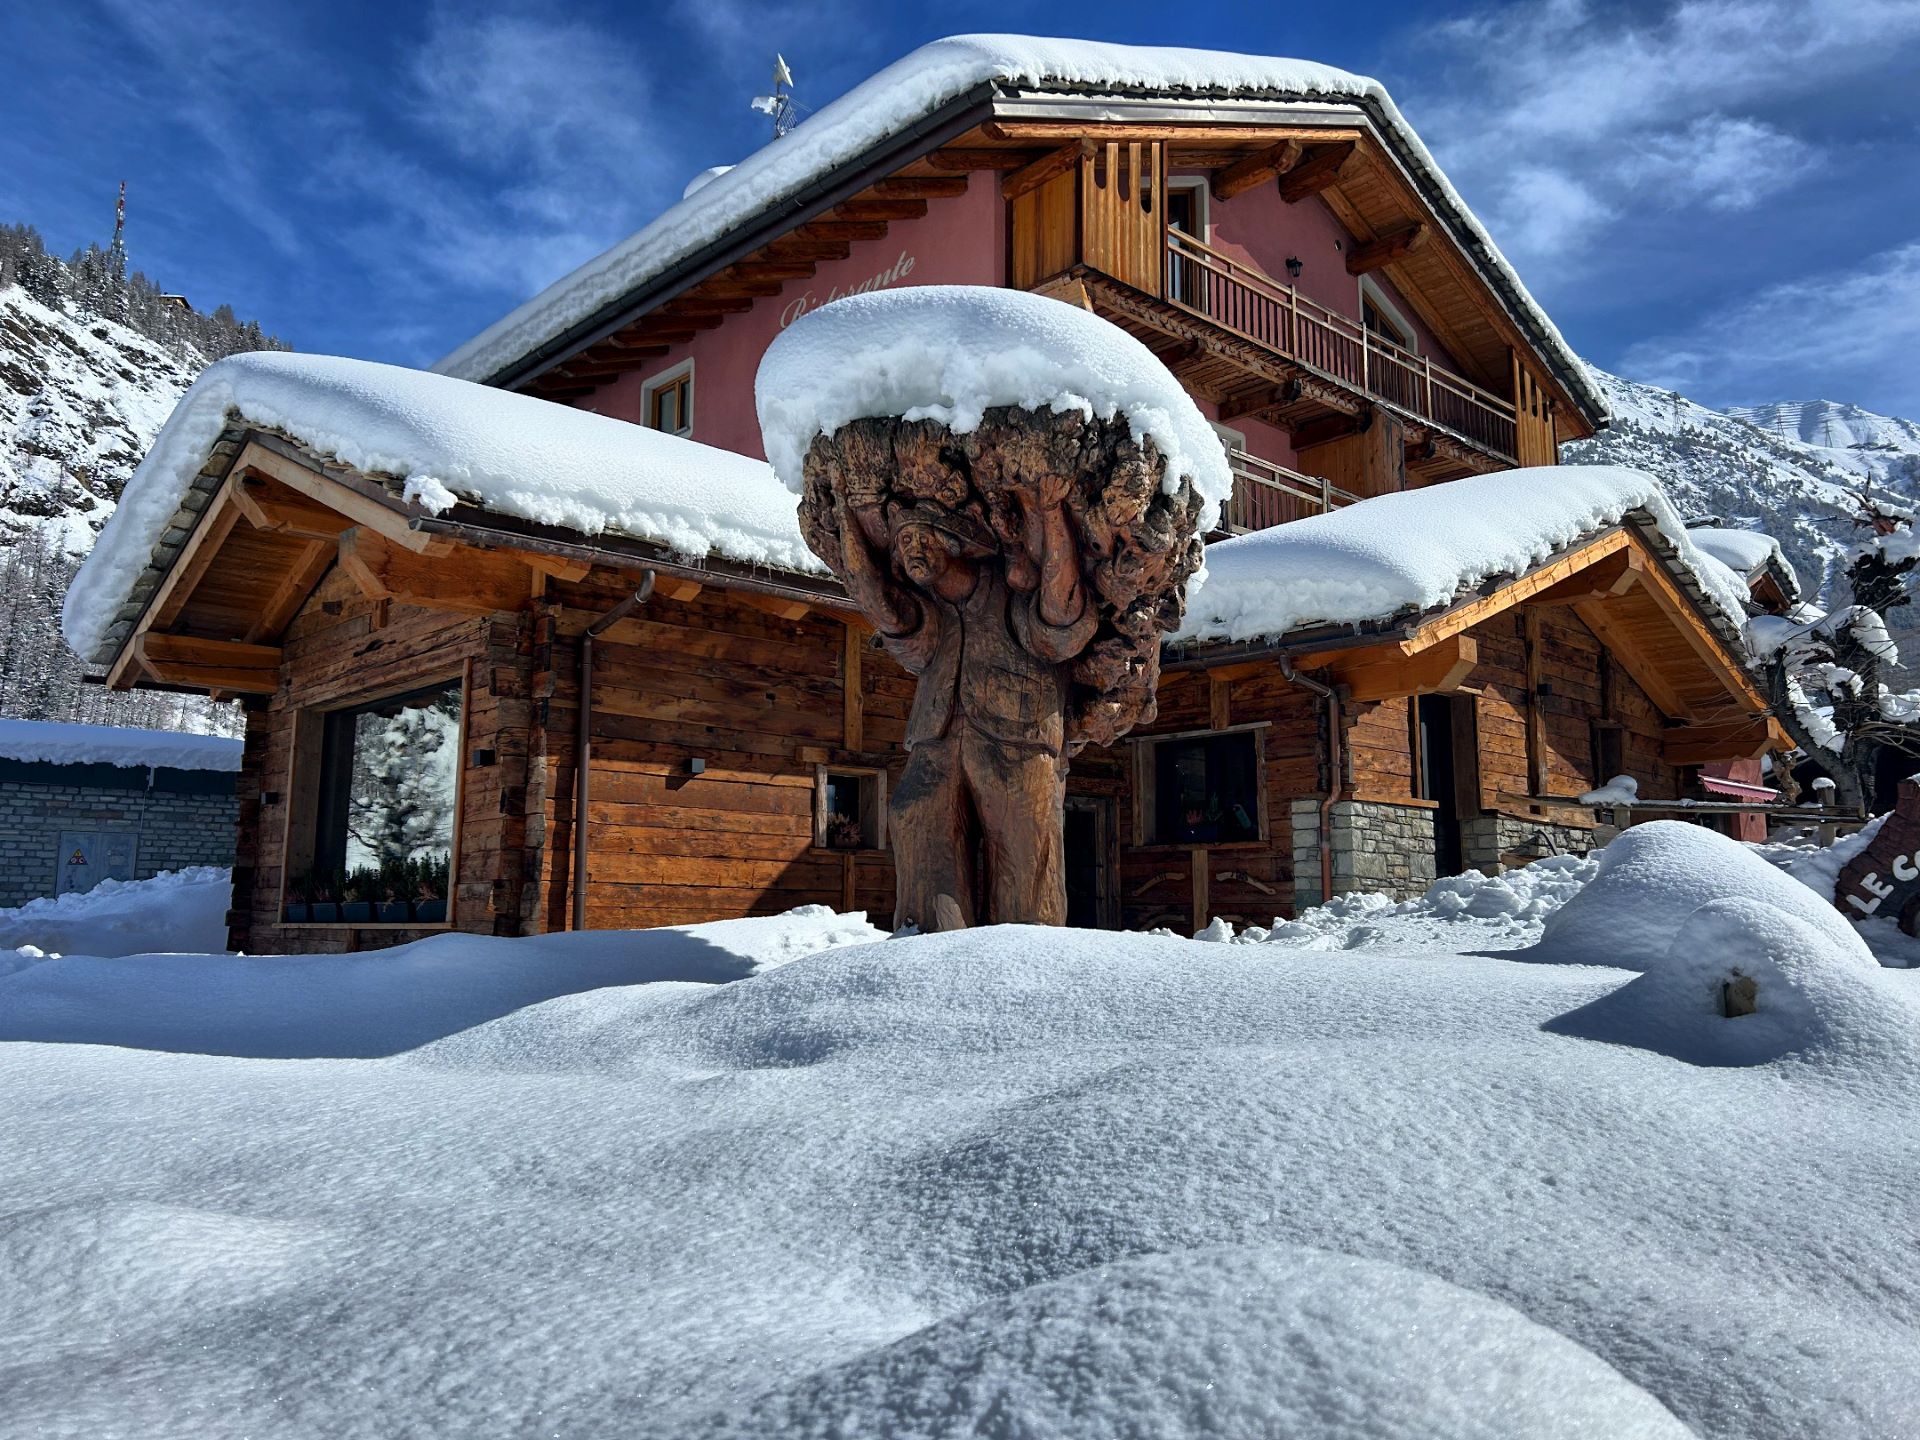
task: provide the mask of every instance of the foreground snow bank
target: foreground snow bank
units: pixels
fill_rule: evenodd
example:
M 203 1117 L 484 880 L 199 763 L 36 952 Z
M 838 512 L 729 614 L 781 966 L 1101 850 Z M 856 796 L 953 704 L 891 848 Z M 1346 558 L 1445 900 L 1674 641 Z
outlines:
M 1679 821 L 1655 821 L 1632 827 L 1600 852 L 1594 878 L 1546 921 L 1542 938 L 1527 959 L 1647 970 L 1668 954 L 1676 936 L 1692 914 L 1711 900 L 1745 898 L 1765 904 L 1800 922 L 1841 954 L 1871 963 L 1871 951 L 1831 900 L 1762 859 L 1753 849 L 1704 828 Z
M 192 867 L 139 881 L 106 880 L 90 891 L 38 899 L 18 908 L 0 909 L 0 975 L 41 960 L 45 953 L 112 957 L 157 951 L 219 952 L 227 945 L 226 915 L 231 903 L 230 871 L 217 867 Z
M 435 514 L 468 499 L 490 511 L 589 535 L 610 532 L 662 544 L 690 557 L 716 556 L 813 572 L 822 569 L 799 535 L 795 501 L 763 462 L 605 416 L 524 395 L 401 367 L 338 357 L 262 352 L 226 357 L 207 368 L 177 405 L 68 591 L 62 624 L 70 647 L 91 658 L 231 417 L 276 430 L 367 473 L 403 478 L 408 498 Z
M 1013 1433 L 1091 1439 L 1206 1435 L 1425 1440 L 1557 1439 L 1678 1440 L 1693 1434 L 1662 1406 L 1594 1355 L 1499 1302 L 1392 1265 L 1290 1246 L 1232 1245 L 1116 1262 L 994 1299 L 849 1363 L 771 1392 L 744 1409 L 688 1428 L 688 1440 L 760 1440 L 769 1436 L 930 1437 Z
M 1232 478 L 1219 439 L 1184 388 L 1142 343 L 1116 325 L 1075 306 L 1024 292 L 972 286 L 938 286 L 852 295 L 804 315 L 775 340 L 762 359 L 756 384 L 758 413 L 769 460 L 790 489 L 801 491 L 803 462 L 814 438 L 860 418 L 885 416 L 933 420 L 961 434 L 978 428 L 987 409 L 1005 406 L 1129 419 L 1135 441 L 1153 440 L 1165 459 L 1168 490 L 1189 479 L 1205 503 L 1199 528 L 1208 530 L 1231 492 Z
M 383 950 L 348 955 L 264 956 L 102 953 L 124 959 L 80 955 L 44 960 L 0 982 L 0 1040 L 62 1041 L 253 1057 L 368 1057 L 394 1054 L 542 1001 L 600 987 L 672 982 L 719 985 L 820 949 L 881 938 L 863 914 L 839 915 L 824 906 L 808 906 L 778 916 L 638 932 L 591 931 L 513 940 L 450 933 Z M 130 901 L 131 915 L 146 917 L 144 894 Z M 226 871 L 217 871 L 222 904 L 225 909 Z M 96 920 L 77 934 L 102 935 Z

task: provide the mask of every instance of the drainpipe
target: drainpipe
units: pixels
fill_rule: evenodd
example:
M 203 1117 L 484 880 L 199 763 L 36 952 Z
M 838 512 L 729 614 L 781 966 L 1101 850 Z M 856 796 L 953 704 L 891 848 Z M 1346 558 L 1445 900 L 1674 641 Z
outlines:
M 595 638 L 648 601 L 655 586 L 655 571 L 647 570 L 638 589 L 590 625 L 582 636 L 580 654 L 573 839 L 571 928 L 577 931 L 585 928 L 586 872 L 588 857 L 588 809 L 590 794 L 591 722 L 593 673 L 592 666 Z
M 1331 807 L 1342 798 L 1343 774 L 1341 734 L 1341 704 L 1335 687 L 1297 672 L 1290 658 L 1284 655 L 1279 658 L 1279 667 L 1285 680 L 1307 689 L 1321 698 L 1325 705 L 1327 732 L 1325 751 L 1328 779 L 1326 791 L 1321 800 L 1319 821 L 1322 904 L 1332 900 Z

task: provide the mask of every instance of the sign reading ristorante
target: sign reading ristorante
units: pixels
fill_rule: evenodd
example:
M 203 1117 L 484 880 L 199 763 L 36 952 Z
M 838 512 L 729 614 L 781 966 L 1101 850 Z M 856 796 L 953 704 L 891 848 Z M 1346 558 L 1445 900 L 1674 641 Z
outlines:
M 786 305 L 780 316 L 780 327 L 783 331 L 802 315 L 821 305 L 849 296 L 886 288 L 899 283 L 912 271 L 915 265 L 915 256 L 903 250 L 894 264 L 857 283 L 845 288 L 833 287 L 823 299 L 810 290 L 797 297 Z

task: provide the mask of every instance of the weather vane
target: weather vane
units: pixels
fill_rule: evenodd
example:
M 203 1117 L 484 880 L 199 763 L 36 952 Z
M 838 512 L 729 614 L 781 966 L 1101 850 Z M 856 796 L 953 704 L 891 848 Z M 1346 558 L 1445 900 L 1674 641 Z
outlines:
M 793 77 L 782 55 L 776 54 L 771 93 L 757 96 L 750 103 L 752 109 L 769 117 L 772 121 L 775 139 L 779 139 L 788 133 L 798 121 L 799 106 L 792 96 Z

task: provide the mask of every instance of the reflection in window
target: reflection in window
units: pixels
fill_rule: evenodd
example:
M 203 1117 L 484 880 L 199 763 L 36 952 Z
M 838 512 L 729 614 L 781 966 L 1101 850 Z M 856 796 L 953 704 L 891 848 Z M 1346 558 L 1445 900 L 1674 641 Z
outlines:
M 1258 765 L 1256 736 L 1251 730 L 1156 742 L 1153 747 L 1155 792 L 1151 844 L 1206 844 L 1258 840 Z
M 817 791 L 818 814 L 816 820 L 819 841 L 830 849 L 867 850 L 880 848 L 882 843 L 880 819 L 883 808 L 879 772 L 826 772 Z
M 462 690 L 457 681 L 326 715 L 322 752 L 313 886 L 343 906 L 341 919 L 436 922 L 446 920 L 456 807 Z

